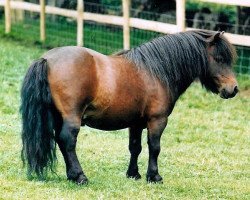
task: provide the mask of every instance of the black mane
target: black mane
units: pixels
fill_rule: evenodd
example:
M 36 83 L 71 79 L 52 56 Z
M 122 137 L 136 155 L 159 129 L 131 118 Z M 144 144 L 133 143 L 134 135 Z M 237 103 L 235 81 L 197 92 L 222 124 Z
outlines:
M 211 38 L 217 33 L 212 31 L 189 31 L 167 35 L 156 38 L 151 41 L 134 48 L 128 51 L 120 52 L 116 54 L 124 57 L 135 64 L 140 69 L 145 69 L 152 75 L 160 79 L 165 84 L 171 87 L 177 82 L 181 82 L 183 83 L 193 81 L 196 77 L 205 76 L 208 66 L 208 59 L 207 50 L 208 44 L 212 42 Z M 215 60 L 219 55 L 226 59 L 224 63 L 230 64 L 234 61 L 234 52 L 233 48 L 227 40 L 221 35 L 218 42 L 214 43 L 215 47 L 213 52 Z

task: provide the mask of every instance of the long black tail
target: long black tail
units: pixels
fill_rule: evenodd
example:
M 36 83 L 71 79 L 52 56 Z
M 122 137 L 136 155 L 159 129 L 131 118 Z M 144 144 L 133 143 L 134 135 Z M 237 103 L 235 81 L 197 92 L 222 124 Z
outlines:
M 56 157 L 55 146 L 54 134 L 53 127 L 53 118 L 51 108 L 52 104 L 52 100 L 47 77 L 47 63 L 46 59 L 41 58 L 33 63 L 30 67 L 24 79 L 21 91 L 21 103 L 20 110 L 22 117 L 22 142 L 23 146 L 22 151 L 22 159 L 24 163 L 27 163 L 28 169 L 28 175 L 30 176 L 34 173 L 39 177 L 44 177 L 47 173 L 47 169 L 54 171 Z

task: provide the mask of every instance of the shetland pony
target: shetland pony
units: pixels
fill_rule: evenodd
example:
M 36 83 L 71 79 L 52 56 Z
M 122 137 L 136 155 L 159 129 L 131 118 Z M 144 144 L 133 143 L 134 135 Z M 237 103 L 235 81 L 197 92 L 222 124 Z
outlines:
M 131 154 L 130 161 L 126 176 L 137 179 L 141 178 L 138 168 L 137 161 L 142 148 L 141 143 L 142 130 L 147 128 L 147 133 L 149 153 L 149 160 L 146 178 L 148 182 L 163 182 L 158 170 L 157 159 L 160 152 L 160 138 L 167 124 L 168 117 L 171 113 L 178 98 L 190 85 L 194 80 L 199 79 L 202 85 L 208 90 L 219 95 L 225 99 L 234 97 L 238 91 L 237 81 L 232 71 L 232 66 L 236 56 L 235 49 L 228 41 L 221 32 L 203 31 L 188 31 L 159 37 L 130 50 L 121 52 L 115 55 L 107 56 L 87 48 L 70 46 L 52 49 L 31 65 L 24 79 L 21 91 L 22 137 L 22 160 L 27 163 L 29 175 L 35 174 L 40 177 L 46 174 L 47 169 L 53 170 L 56 157 L 55 149 L 57 143 L 65 160 L 67 177 L 79 184 L 86 184 L 88 180 L 79 163 L 76 153 L 77 136 L 82 125 L 102 130 L 115 130 L 129 128 L 129 150 Z

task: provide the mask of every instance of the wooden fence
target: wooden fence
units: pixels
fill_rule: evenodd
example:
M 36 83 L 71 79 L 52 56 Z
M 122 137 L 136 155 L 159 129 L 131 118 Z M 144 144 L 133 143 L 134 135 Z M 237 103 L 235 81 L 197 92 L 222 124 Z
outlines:
M 123 45 L 124 49 L 130 49 L 130 27 L 164 33 L 168 34 L 192 29 L 185 26 L 185 0 L 176 0 L 176 25 L 166 23 L 147 20 L 136 18 L 132 18 L 129 16 L 130 10 L 130 0 L 122 0 L 123 10 L 123 16 L 106 15 L 86 12 L 84 12 L 84 8 L 83 0 L 77 0 L 77 10 L 64 9 L 47 5 L 45 5 L 45 0 L 40 0 L 40 5 L 26 2 L 23 2 L 23 0 L 16 1 L 6 0 L 0 0 L 0 6 L 4 6 L 5 14 L 5 32 L 6 34 L 10 33 L 11 29 L 11 10 L 14 9 L 23 11 L 23 10 L 35 12 L 40 13 L 40 40 L 43 42 L 46 38 L 45 23 L 45 19 L 46 14 L 51 14 L 74 18 L 77 22 L 77 39 L 76 44 L 79 46 L 83 46 L 83 26 L 84 20 L 89 20 L 101 23 L 111 24 L 114 25 L 118 25 L 123 27 Z M 250 47 L 250 36 L 229 33 L 225 33 L 226 37 L 235 45 L 246 46 Z M 229 5 L 243 6 L 250 7 L 250 0 L 199 0 L 203 2 L 218 3 Z

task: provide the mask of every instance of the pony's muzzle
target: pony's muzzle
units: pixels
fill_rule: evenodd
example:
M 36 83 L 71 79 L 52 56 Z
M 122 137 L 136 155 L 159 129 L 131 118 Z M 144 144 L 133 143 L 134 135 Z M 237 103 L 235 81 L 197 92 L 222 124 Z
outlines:
M 239 90 L 237 85 L 236 85 L 231 88 L 223 88 L 220 92 L 220 97 L 225 99 L 232 98 L 237 94 Z

